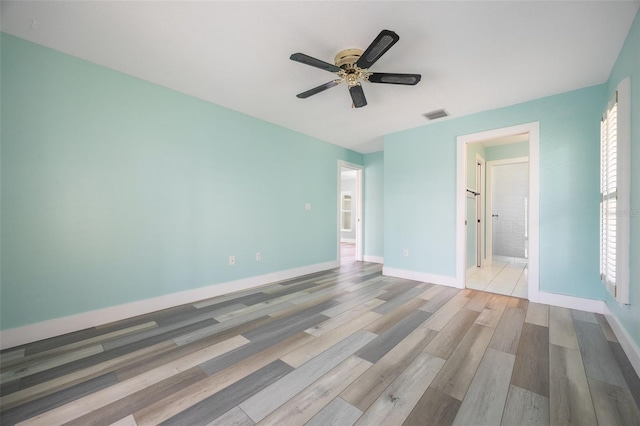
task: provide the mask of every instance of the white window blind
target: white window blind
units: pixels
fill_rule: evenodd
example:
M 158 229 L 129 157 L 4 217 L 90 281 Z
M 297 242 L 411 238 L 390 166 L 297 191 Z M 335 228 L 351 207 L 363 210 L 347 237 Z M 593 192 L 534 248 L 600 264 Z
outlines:
M 609 103 L 601 121 L 601 155 L 600 188 L 601 195 L 600 208 L 600 277 L 615 297 L 616 291 L 616 247 L 617 185 L 617 102 L 617 92 Z
M 630 214 L 628 199 L 629 186 L 628 151 L 626 137 L 626 121 L 620 116 L 621 92 L 619 88 L 609 102 L 601 121 L 600 196 L 600 276 L 608 291 L 621 303 L 628 303 L 628 222 Z M 627 106 L 623 101 L 623 110 Z

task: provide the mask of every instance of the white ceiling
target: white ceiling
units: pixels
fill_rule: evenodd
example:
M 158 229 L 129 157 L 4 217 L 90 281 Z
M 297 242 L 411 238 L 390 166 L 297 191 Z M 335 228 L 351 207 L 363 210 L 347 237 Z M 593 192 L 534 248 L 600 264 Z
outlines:
M 2 1 L 2 31 L 229 108 L 359 152 L 382 150 L 382 135 L 429 123 L 420 115 L 442 107 L 456 117 L 606 82 L 640 3 L 624 1 L 551 2 L 547 1 L 444 1 L 400 2 L 396 1 L 356 2 L 342 1 L 236 2 L 232 1 L 70 1 Z M 331 73 L 290 61 L 288 56 L 298 51 L 331 63 L 337 51 L 354 47 L 365 49 L 382 28 L 397 31 L 401 40 L 372 67 L 372 71 L 422 73 L 422 80 L 416 87 L 365 83 L 364 88 L 369 106 L 354 110 L 345 84 L 301 101 L 296 94 L 334 79 Z

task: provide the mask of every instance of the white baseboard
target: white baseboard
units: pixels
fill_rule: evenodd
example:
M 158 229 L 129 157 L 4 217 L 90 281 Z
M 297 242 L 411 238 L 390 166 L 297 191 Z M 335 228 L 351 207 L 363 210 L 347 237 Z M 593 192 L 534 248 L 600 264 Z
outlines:
M 363 260 L 366 262 L 370 262 L 374 263 L 383 264 L 384 262 L 384 258 L 380 256 L 363 255 Z
M 541 303 L 559 307 L 579 310 L 603 314 L 605 311 L 606 305 L 604 301 L 600 300 L 588 299 L 558 294 L 543 292 L 532 293 L 530 290 L 528 297 L 529 301 L 537 303 Z
M 616 316 L 613 315 L 609 308 L 605 304 L 605 312 L 604 314 L 618 340 L 638 376 L 640 376 L 640 349 L 632 340 L 626 330 L 618 320 Z
M 430 283 L 452 287 L 460 288 L 455 277 L 438 275 L 407 270 L 385 267 L 383 267 L 383 275 L 412 280 Z
M 168 308 L 214 297 L 304 275 L 339 267 L 339 261 L 331 261 L 267 274 L 170 294 L 129 303 L 73 315 L 6 330 L 0 332 L 0 349 L 5 349 L 64 334 Z

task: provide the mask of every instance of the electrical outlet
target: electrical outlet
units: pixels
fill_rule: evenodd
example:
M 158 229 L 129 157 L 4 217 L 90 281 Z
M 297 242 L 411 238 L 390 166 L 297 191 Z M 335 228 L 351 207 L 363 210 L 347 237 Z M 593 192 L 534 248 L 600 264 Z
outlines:
M 235 256 L 229 256 L 229 265 L 232 266 L 236 264 L 236 261 Z
M 404 249 L 403 251 L 403 255 L 404 257 L 408 257 L 409 256 L 409 252 L 408 249 Z
M 257 252 L 256 255 L 256 261 L 260 261 L 262 260 L 262 256 L 261 252 Z
M 311 203 L 305 203 L 305 210 L 309 211 L 313 208 L 311 208 Z

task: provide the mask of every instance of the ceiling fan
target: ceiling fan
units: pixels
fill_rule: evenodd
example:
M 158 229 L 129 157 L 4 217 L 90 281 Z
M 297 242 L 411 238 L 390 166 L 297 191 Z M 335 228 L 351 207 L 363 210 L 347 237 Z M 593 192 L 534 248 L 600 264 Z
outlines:
M 370 45 L 364 52 L 359 49 L 347 49 L 338 53 L 335 58 L 335 65 L 325 62 L 302 53 L 295 53 L 289 58 L 294 61 L 328 71 L 336 74 L 339 78 L 298 94 L 297 97 L 303 99 L 324 91 L 346 81 L 353 103 L 353 107 L 358 108 L 365 106 L 367 102 L 360 81 L 367 81 L 371 83 L 399 84 L 404 85 L 416 85 L 421 79 L 421 74 L 378 73 L 369 71 L 370 67 L 399 40 L 399 36 L 394 32 L 389 30 L 382 30 Z

